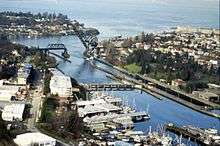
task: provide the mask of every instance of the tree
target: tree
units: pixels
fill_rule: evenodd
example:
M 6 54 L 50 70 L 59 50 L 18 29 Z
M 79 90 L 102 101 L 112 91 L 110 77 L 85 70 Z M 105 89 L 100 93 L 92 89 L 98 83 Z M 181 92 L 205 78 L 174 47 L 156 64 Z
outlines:
M 129 39 L 125 39 L 122 44 L 122 47 L 125 48 L 131 48 L 131 47 L 133 43 L 132 38 L 127 38 Z
M 6 128 L 6 126 L 1 116 L 0 115 L 0 139 L 3 138 L 8 138 L 9 133 L 8 132 Z M 1 115 L 1 111 L 0 114 Z
M 146 33 L 142 32 L 139 38 L 139 42 L 142 43 L 146 42 L 145 41 L 145 34 Z
M 73 111 L 72 111 L 69 117 L 67 127 L 67 131 L 73 133 L 75 137 L 73 138 L 79 138 L 80 136 L 81 131 L 83 126 L 82 121 L 83 120 L 79 117 L 78 112 L 78 108 L 77 108 Z
M 217 74 L 219 79 L 219 84 L 220 82 L 220 65 L 218 68 Z
M 38 13 L 37 16 L 38 19 L 41 19 L 42 16 L 41 13 Z

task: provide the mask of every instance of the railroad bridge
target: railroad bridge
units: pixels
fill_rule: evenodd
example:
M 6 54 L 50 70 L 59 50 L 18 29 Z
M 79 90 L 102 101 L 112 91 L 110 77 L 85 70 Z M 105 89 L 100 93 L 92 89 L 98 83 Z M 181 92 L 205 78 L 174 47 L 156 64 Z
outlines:
M 100 84 L 96 83 L 98 84 L 94 83 L 96 84 L 82 84 L 82 85 L 86 90 L 90 92 L 93 91 L 130 91 L 135 89 L 135 86 L 134 85 L 126 84 L 107 84 L 109 83 L 104 84 Z
M 38 48 L 40 47 L 36 48 L 29 48 L 30 50 L 35 51 L 36 51 L 36 50 L 46 54 L 51 54 L 66 61 L 67 61 L 71 62 L 70 61 L 66 59 L 70 57 L 70 56 L 67 51 L 67 49 L 64 44 L 60 43 L 52 43 L 47 46 L 48 47 L 42 48 Z M 61 55 L 56 54 L 55 52 L 50 52 L 53 51 L 58 51 L 56 50 L 63 51 Z

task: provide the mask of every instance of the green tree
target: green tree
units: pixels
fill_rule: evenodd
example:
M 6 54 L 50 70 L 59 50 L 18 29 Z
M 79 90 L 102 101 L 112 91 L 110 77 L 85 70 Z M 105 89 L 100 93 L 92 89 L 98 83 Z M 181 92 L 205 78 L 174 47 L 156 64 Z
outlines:
M 125 39 L 122 44 L 122 47 L 125 48 L 131 48 L 131 47 L 133 43 L 132 38 L 127 38 L 129 39 Z
M 3 138 L 8 138 L 9 134 L 6 128 L 5 122 L 3 120 L 1 116 L 0 115 L 0 139 Z M 1 111 L 0 114 L 1 115 Z
M 143 31 L 139 37 L 139 41 L 140 43 L 144 43 L 145 41 L 145 33 Z

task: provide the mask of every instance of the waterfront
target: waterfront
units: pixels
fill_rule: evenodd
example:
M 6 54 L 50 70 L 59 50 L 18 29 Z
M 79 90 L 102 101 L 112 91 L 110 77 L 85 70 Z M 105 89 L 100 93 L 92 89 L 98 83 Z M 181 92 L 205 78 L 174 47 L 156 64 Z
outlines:
M 133 6 L 131 2 L 120 9 L 119 8 L 121 4 L 114 8 L 116 2 L 106 10 L 106 12 L 102 14 L 98 14 L 98 12 L 89 14 L 91 13 L 88 12 L 94 10 L 95 5 L 88 6 L 92 3 L 87 2 L 86 8 L 91 7 L 82 12 L 79 7 L 74 10 L 65 10 L 63 6 L 62 10 L 59 4 L 51 4 L 47 9 L 45 5 L 40 7 L 41 2 L 33 2 L 40 6 L 32 10 L 32 5 L 26 1 L 22 6 L 18 6 L 9 2 L 2 2 L 6 5 L 1 6 L 1 10 L 22 10 L 38 12 L 39 11 L 48 11 L 64 12 L 72 17 L 89 25 L 95 27 L 101 31 L 101 35 L 100 38 L 121 34 L 126 35 L 134 35 L 144 30 L 147 31 L 156 31 L 166 29 L 172 26 L 183 24 L 195 26 L 208 27 L 217 27 L 219 21 L 216 19 L 216 8 L 207 13 L 205 13 L 213 8 L 208 7 L 200 13 L 198 14 L 199 10 L 205 7 L 198 6 L 195 10 L 197 16 L 189 17 L 185 15 L 190 15 L 190 11 L 183 15 L 184 11 L 173 18 L 174 16 L 170 16 L 170 13 L 175 13 L 172 11 L 177 11 L 178 7 L 173 6 L 173 8 L 161 16 L 161 19 L 147 16 L 142 14 L 146 13 L 144 6 L 138 7 L 138 11 L 131 15 L 135 8 L 141 4 L 139 2 Z M 185 107 L 167 99 L 160 101 L 145 93 L 142 94 L 138 91 L 129 91 L 127 92 L 113 92 L 112 94 L 127 98 L 130 105 L 132 105 L 135 97 L 137 110 L 145 110 L 149 104 L 149 112 L 151 116 L 150 120 L 142 123 L 138 123 L 135 127 L 135 129 L 140 130 L 147 131 L 151 124 L 155 129 L 158 124 L 163 124 L 168 122 L 172 122 L 187 126 L 188 124 L 201 127 L 214 127 L 220 130 L 219 120 L 199 113 Z M 52 38 L 30 39 L 17 41 L 23 44 L 44 47 L 51 43 L 57 42 L 65 44 L 71 56 L 72 63 L 64 62 L 60 60 L 59 68 L 63 70 L 67 74 L 81 82 L 85 83 L 96 82 L 112 82 L 110 79 L 106 78 L 105 73 L 95 69 L 86 61 L 83 58 L 82 53 L 84 49 L 79 40 L 75 37 L 70 37 Z M 148 13 L 153 13 L 161 7 L 156 7 L 155 4 L 146 6 L 146 10 L 148 7 Z M 73 2 L 68 7 L 76 7 L 77 2 Z M 128 15 L 125 10 L 127 6 L 131 10 Z M 116 14 L 119 14 L 120 19 L 115 19 Z M 187 9 L 192 11 L 193 7 L 188 7 L 186 4 Z M 97 7 L 105 6 L 108 4 L 101 4 Z M 204 17 L 209 18 L 204 20 L 199 17 Z M 109 12 L 115 11 L 112 15 Z M 188 17 L 182 20 L 181 17 Z M 159 4 L 163 9 L 162 4 Z M 62 5 L 68 6 L 63 3 Z M 85 1 L 80 3 L 86 3 Z M 169 8 L 172 8 L 171 4 Z M 135 23 L 139 22 L 138 25 Z M 103 17 L 96 17 L 101 16 Z M 171 18 L 173 19 L 166 19 Z
M 159 124 L 163 124 L 171 122 L 182 125 L 190 125 L 207 128 L 212 127 L 216 128 L 216 129 L 220 130 L 220 122 L 219 120 L 194 111 L 170 100 L 165 98 L 163 100 L 159 100 L 152 96 L 143 92 L 141 95 L 140 91 L 119 91 L 115 92 L 110 92 L 110 94 L 116 95 L 119 97 L 124 97 L 132 107 L 134 102 L 133 102 L 135 97 L 135 103 L 137 110 L 147 110 L 149 104 L 149 114 L 151 115 L 151 119 L 148 121 L 135 124 L 135 130 L 142 130 L 146 133 L 150 125 L 153 129 L 157 128 Z M 76 79 L 80 82 L 87 83 L 103 83 L 114 82 L 107 78 L 105 73 L 93 68 L 90 63 L 84 60 L 82 53 L 84 49 L 82 45 L 79 40 L 74 37 L 61 37 L 60 39 L 56 38 L 52 38 L 20 40 L 19 42 L 28 45 L 35 45 L 35 46 L 39 44 L 40 47 L 45 47 L 50 41 L 50 43 L 59 41 L 65 44 L 71 56 L 70 59 L 72 63 L 64 62 L 59 59 L 59 68 L 63 70 L 66 74 Z

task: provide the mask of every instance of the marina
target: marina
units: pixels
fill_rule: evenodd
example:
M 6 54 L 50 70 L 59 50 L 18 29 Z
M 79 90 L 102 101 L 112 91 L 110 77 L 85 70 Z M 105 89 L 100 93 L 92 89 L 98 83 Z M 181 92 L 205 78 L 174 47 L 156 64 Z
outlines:
M 152 131 L 150 126 L 148 133 L 141 131 L 134 130 L 134 123 L 143 122 L 147 120 L 150 120 L 150 116 L 147 112 L 143 111 L 137 111 L 133 108 L 122 103 L 121 99 L 117 97 L 105 94 L 102 92 L 97 92 L 97 91 L 90 94 L 90 100 L 84 101 L 76 101 L 75 104 L 77 105 L 80 117 L 82 117 L 86 127 L 88 128 L 88 132 L 92 134 L 94 138 L 94 141 L 105 141 L 105 144 L 110 146 L 115 144 L 120 141 L 126 144 L 139 145 L 152 145 L 171 146 L 173 142 L 173 138 L 164 131 L 158 132 Z
M 90 93 L 91 97 L 88 98 L 91 100 L 83 101 L 76 101 L 73 105 L 75 104 L 78 108 L 79 116 L 84 118 L 83 121 L 89 125 L 94 124 L 106 123 L 111 122 L 119 124 L 124 126 L 128 123 L 132 125 L 133 125 L 133 122 L 138 122 L 148 120 L 150 119 L 150 115 L 145 111 L 136 111 L 135 107 L 133 108 L 132 108 L 127 105 L 123 104 L 121 98 L 113 97 L 109 96 L 111 95 L 106 95 L 101 92 L 95 92 L 91 94 Z

